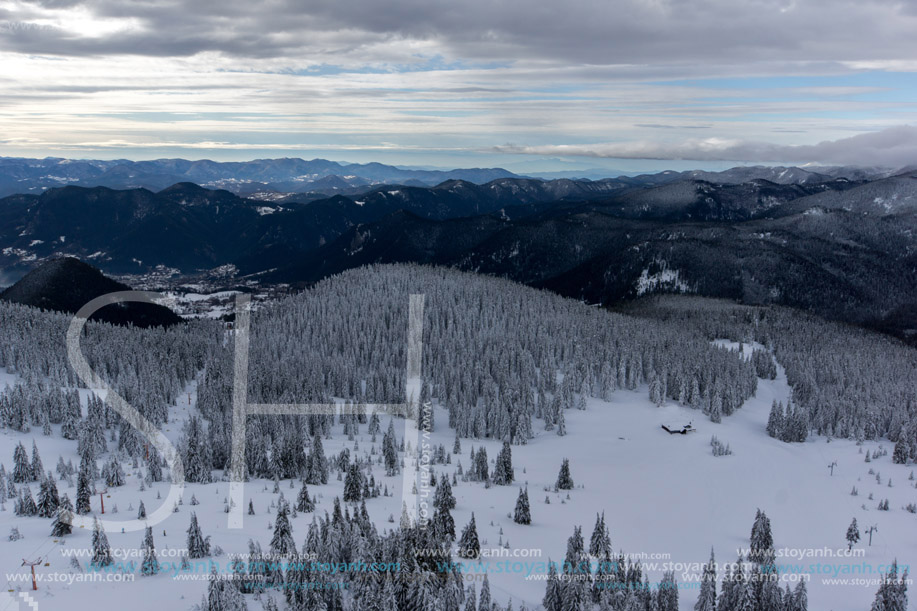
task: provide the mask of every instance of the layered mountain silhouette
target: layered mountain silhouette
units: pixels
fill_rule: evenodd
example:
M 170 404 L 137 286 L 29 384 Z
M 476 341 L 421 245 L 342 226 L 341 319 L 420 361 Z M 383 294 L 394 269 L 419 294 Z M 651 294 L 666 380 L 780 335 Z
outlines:
M 217 162 L 209 160 L 164 159 L 144 161 L 118 160 L 77 160 L 58 158 L 35 159 L 0 157 L 0 197 L 18 193 L 39 193 L 47 189 L 71 185 L 88 187 L 101 186 L 117 189 L 145 188 L 152 191 L 158 191 L 176 183 L 190 182 L 209 188 L 225 189 L 242 196 L 257 195 L 262 198 L 293 193 L 313 199 L 339 194 L 354 195 L 379 185 L 434 186 L 449 180 L 459 180 L 480 184 L 503 178 L 519 178 L 517 174 L 501 168 L 428 169 L 406 168 L 376 163 L 357 164 L 336 162 L 323 159 L 304 160 L 297 158 L 263 159 L 241 162 Z M 670 171 L 631 177 L 622 176 L 618 179 L 633 185 L 656 185 L 687 180 L 701 180 L 723 184 L 737 184 L 759 179 L 781 184 L 811 184 L 842 177 L 852 180 L 869 180 L 902 173 L 905 169 L 834 167 L 785 167 L 745 166 L 718 172 L 696 171 Z M 596 179 L 608 177 L 589 170 L 582 174 L 571 172 L 532 174 L 540 178 L 586 177 Z
M 34 195 L 16 195 L 0 200 L 0 265 L 6 274 L 22 274 L 41 261 L 67 254 L 85 259 L 109 273 L 146 273 L 164 269 L 180 274 L 208 274 L 207 270 L 235 265 L 236 277 L 303 286 L 323 277 L 364 264 L 408 261 L 441 264 L 506 277 L 596 303 L 608 304 L 654 292 L 680 291 L 757 303 L 789 305 L 829 317 L 881 328 L 904 337 L 917 337 L 917 180 L 913 172 L 868 181 L 806 172 L 787 185 L 758 177 L 744 182 L 713 182 L 678 173 L 681 179 L 648 181 L 625 178 L 596 181 L 500 178 L 482 185 L 451 179 L 433 187 L 398 185 L 376 187 L 362 194 L 303 201 L 290 197 L 271 202 L 243 198 L 224 190 L 209 190 L 192 183 L 178 183 L 162 190 L 65 187 Z M 784 169 L 753 170 L 779 177 Z M 741 178 L 744 167 L 725 177 Z
M 205 187 L 226 189 L 241 195 L 263 192 L 333 194 L 362 189 L 369 185 L 390 184 L 414 184 L 420 186 L 432 186 L 453 178 L 482 184 L 497 178 L 517 176 L 511 172 L 498 168 L 477 168 L 446 170 L 409 169 L 377 163 L 349 164 L 320 159 L 306 160 L 296 158 L 264 159 L 241 162 L 218 162 L 207 160 L 163 159 L 146 161 L 116 160 L 74 160 L 58 158 L 31 159 L 21 158 L 0 158 L 0 196 L 18 193 L 38 193 L 46 189 L 70 185 L 90 187 L 99 186 L 121 189 L 144 188 L 157 191 L 179 182 L 192 182 Z

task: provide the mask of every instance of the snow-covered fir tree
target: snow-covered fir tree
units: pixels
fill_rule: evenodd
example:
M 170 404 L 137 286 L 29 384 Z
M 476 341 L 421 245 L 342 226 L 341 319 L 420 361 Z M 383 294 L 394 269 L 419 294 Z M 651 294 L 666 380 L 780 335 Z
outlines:
M 473 512 L 469 523 L 463 528 L 460 539 L 458 543 L 458 555 L 463 558 L 474 559 L 478 558 L 480 554 L 480 544 Z
M 694 611 L 717 611 L 717 596 L 716 589 L 717 585 L 716 564 L 712 547 L 711 549 L 710 558 L 704 567 L 699 596 L 694 606 Z
M 77 488 L 75 506 L 75 510 L 77 514 L 86 514 L 91 511 L 90 500 L 93 491 L 91 458 L 85 453 L 81 459 L 77 483 Z
M 907 611 L 908 605 L 907 587 L 908 583 L 908 570 L 900 570 L 895 559 L 888 570 L 884 573 L 870 611 Z
M 856 518 L 854 517 L 846 532 L 846 539 L 848 546 L 848 550 L 852 550 L 852 548 L 860 539 L 860 534 Z
M 590 540 L 589 554 L 596 558 L 603 558 L 610 557 L 612 550 L 611 538 L 605 520 L 604 512 L 596 515 L 596 520 Z
M 289 520 L 289 507 L 287 502 L 282 500 L 279 505 L 277 510 L 273 535 L 270 544 L 270 553 L 279 556 L 285 556 L 296 552 L 296 545 L 293 536 L 292 526 Z
M 321 436 L 317 434 L 313 437 L 312 444 L 307 463 L 307 471 L 306 482 L 311 485 L 322 485 L 328 483 L 329 465 L 324 453 Z
M 43 465 L 41 460 L 36 442 L 33 439 L 31 454 L 32 458 L 30 463 L 31 473 L 30 481 L 39 481 L 45 476 Z
M 60 501 L 57 487 L 50 472 L 43 478 L 41 482 L 37 505 L 37 515 L 41 517 L 49 518 L 54 516 L 57 510 Z
M 298 512 L 306 513 L 314 511 L 315 507 L 315 503 L 310 497 L 307 485 L 305 481 L 303 482 L 298 495 L 295 507 Z M 250 513 L 253 515 L 253 508 Z
M 15 448 L 13 457 L 14 465 L 12 473 L 12 479 L 13 483 L 25 483 L 33 481 L 33 474 L 26 450 L 21 441 Z
M 509 485 L 513 483 L 514 479 L 514 472 L 512 464 L 511 447 L 508 441 L 504 441 L 503 447 L 495 459 L 495 464 L 491 480 L 494 485 Z
M 192 511 L 189 527 L 187 531 L 187 541 L 186 545 L 188 558 L 193 559 L 203 558 L 210 555 L 210 542 L 209 537 L 204 538 L 201 532 L 196 514 Z
M 50 533 L 52 537 L 62 537 L 72 533 L 72 528 L 73 514 L 71 510 L 63 506 L 59 506 L 56 510 Z
M 208 448 L 210 448 L 201 418 L 196 415 L 192 415 L 185 424 L 181 446 L 182 450 L 182 459 L 185 472 L 185 478 L 188 482 L 197 483 L 209 483 L 211 479 L 212 460 Z
M 515 523 L 527 525 L 531 524 L 531 516 L 529 498 L 527 489 L 521 489 L 521 487 L 514 510 L 513 519 Z
M 572 478 L 568 459 L 564 458 L 561 465 L 555 485 L 558 490 L 572 490 L 574 487 L 574 483 Z
M 152 527 L 146 527 L 144 537 L 141 545 L 142 555 L 140 570 L 141 575 L 147 576 L 159 573 L 159 563 L 156 554 L 153 536 Z
M 112 552 L 107 536 L 99 520 L 96 518 L 93 523 L 92 546 L 93 551 L 92 562 L 94 566 L 99 568 L 107 566 L 113 563 Z
M 364 485 L 363 476 L 360 469 L 356 463 L 352 463 L 349 468 L 344 484 L 343 498 L 344 502 L 357 503 L 363 499 L 363 487 Z

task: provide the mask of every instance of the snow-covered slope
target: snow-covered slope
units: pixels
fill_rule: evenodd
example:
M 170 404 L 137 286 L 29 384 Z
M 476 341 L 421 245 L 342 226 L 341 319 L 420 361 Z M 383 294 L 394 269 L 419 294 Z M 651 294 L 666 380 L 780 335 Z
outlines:
M 760 380 L 757 395 L 720 425 L 700 420 L 696 411 L 670 404 L 658 408 L 647 401 L 645 390 L 616 392 L 609 402 L 591 399 L 585 411 L 570 410 L 565 438 L 540 430 L 528 445 L 512 447 L 517 483 L 527 485 L 532 502 L 532 525 L 517 525 L 509 518 L 519 489 L 460 481 L 453 489 L 458 503 L 453 513 L 458 529 L 475 513 L 483 548 L 510 547 L 482 560 L 478 570 L 487 571 L 495 599 L 537 606 L 544 593 L 543 562 L 562 559 L 573 525 L 582 525 L 588 537 L 598 511 L 605 513 L 614 546 L 642 561 L 654 582 L 665 568 L 674 568 L 682 589 L 680 609 L 691 609 L 697 592 L 691 586 L 712 545 L 719 562 L 732 562 L 747 542 L 756 509 L 763 509 L 771 519 L 776 547 L 797 555 L 819 553 L 822 557 L 784 557 L 777 561 L 802 568 L 788 570 L 784 582 L 808 581 L 810 609 L 866 609 L 877 585 L 838 585 L 829 581 L 852 564 L 877 568 L 895 558 L 908 565 L 917 557 L 913 515 L 901 508 L 917 496 L 908 475 L 912 467 L 891 464 L 889 456 L 865 464 L 862 452 L 874 451 L 882 444 L 815 438 L 804 444 L 784 444 L 765 435 L 764 428 L 772 400 L 786 401 L 789 390 L 781 368 L 775 381 Z M 41 583 L 35 597 L 42 609 L 79 609 L 130 598 L 133 609 L 192 609 L 207 588 L 201 573 L 143 577 L 117 574 L 101 584 L 78 581 L 91 578 L 71 568 L 68 555 L 90 547 L 90 531 L 81 529 L 62 541 L 48 537 L 49 520 L 14 516 L 10 502 L 0 516 L 0 534 L 18 526 L 24 539 L 4 543 L 0 574 L 9 589 L 28 588 L 20 559 L 40 556 L 50 564 L 38 568 L 39 575 L 60 574 L 74 583 Z M 230 553 L 245 552 L 249 537 L 268 544 L 274 517 L 269 508 L 279 500 L 271 482 L 259 479 L 246 484 L 246 499 L 252 499 L 257 515 L 247 516 L 243 530 L 228 530 L 224 509 L 228 483 L 188 484 L 180 510 L 153 530 L 162 562 L 178 562 L 171 554 L 185 547 L 185 533 L 192 510 L 199 516 L 205 534 L 226 552 L 212 560 L 224 567 Z M 111 490 L 105 501 L 109 519 L 134 517 L 141 500 L 149 512 L 168 486 L 163 482 L 141 492 L 137 478 L 129 475 L 126 486 Z M 10 457 L 15 443 L 35 440 L 46 463 L 61 455 L 77 462 L 75 443 L 50 436 L 0 431 L 0 456 Z M 380 530 L 390 527 L 389 516 L 399 517 L 402 503 L 401 476 L 382 478 L 393 495 L 367 501 L 368 512 Z M 854 516 L 863 528 L 878 525 L 871 548 L 861 542 L 864 558 L 823 557 L 826 549 L 843 550 L 845 529 Z M 196 409 L 194 384 L 173 409 L 167 435 L 175 438 L 183 420 Z M 452 465 L 434 465 L 435 472 L 450 472 L 459 461 L 467 468 L 469 448 L 484 446 L 495 457 L 500 443 L 462 440 L 462 453 L 452 457 Z M 342 493 L 342 482 L 332 480 L 328 485 L 309 488 L 319 501 L 317 513 L 331 510 L 331 500 Z M 569 458 L 576 488 L 567 494 L 552 491 L 562 458 Z M 139 550 L 140 533 L 108 532 L 113 549 Z M 664 422 L 693 420 L 699 432 L 684 436 L 667 434 L 659 427 Z M 324 446 L 328 457 L 353 444 L 337 430 Z M 731 445 L 733 455 L 712 457 L 709 441 L 712 434 Z M 454 433 L 440 424 L 429 441 L 451 448 Z M 301 541 L 313 514 L 302 514 L 292 519 L 295 538 Z M 279 489 L 287 499 L 295 498 L 298 489 L 283 481 Z M 372 446 L 364 426 L 356 440 L 364 450 Z M 889 498 L 891 511 L 876 511 L 877 502 Z M 60 481 L 61 492 L 73 498 L 76 491 Z M 870 468 L 880 472 L 882 485 L 869 472 Z M 437 421 L 446 422 L 445 411 L 438 409 Z M 810 565 L 820 564 L 826 572 L 819 575 Z M 0 378 L 8 382 L 13 376 L 2 371 Z M 827 465 L 837 461 L 832 477 Z M 855 485 L 860 496 L 849 495 Z M 201 503 L 191 507 L 192 495 Z

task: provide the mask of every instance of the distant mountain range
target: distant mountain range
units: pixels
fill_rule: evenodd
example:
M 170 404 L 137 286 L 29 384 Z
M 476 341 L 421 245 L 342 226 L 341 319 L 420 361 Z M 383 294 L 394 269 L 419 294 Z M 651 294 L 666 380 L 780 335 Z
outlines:
M 835 177 L 830 172 L 796 168 L 738 168 L 718 173 L 684 172 L 598 180 L 499 178 L 483 184 L 451 179 L 432 187 L 387 184 L 350 196 L 337 195 L 316 200 L 295 194 L 267 202 L 184 182 L 161 190 L 66 187 L 0 199 L 0 271 L 17 277 L 42 261 L 68 254 L 91 262 L 111 274 L 143 274 L 163 269 L 178 274 L 208 274 L 207 270 L 231 270 L 235 278 L 303 286 L 331 274 L 365 264 L 409 261 L 447 265 L 500 276 L 604 305 L 654 292 L 687 292 L 754 303 L 774 303 L 801 308 L 829 317 L 879 328 L 917 340 L 917 171 L 878 179 Z
M 433 220 L 497 213 L 520 216 L 563 203 L 606 197 L 629 187 L 626 183 L 558 180 L 547 182 L 529 179 L 501 179 L 482 185 L 452 180 L 432 188 L 403 186 L 378 188 L 355 198 L 336 196 L 316 201 L 299 202 L 293 197 L 270 203 L 242 198 L 224 190 L 209 190 L 191 183 L 179 183 L 155 193 L 145 189 L 115 190 L 103 187 L 84 188 L 72 186 L 50 189 L 38 195 L 15 195 L 0 199 L 0 267 L 8 274 L 22 273 L 40 260 L 67 255 L 85 259 L 112 273 L 144 273 L 161 266 L 187 273 L 231 264 L 245 274 L 283 266 L 333 240 L 355 225 L 374 222 L 402 209 Z
M 217 162 L 206 160 L 165 159 L 148 161 L 112 160 L 93 160 L 0 158 L 0 196 L 21 193 L 37 193 L 47 189 L 65 185 L 102 186 L 117 189 L 145 188 L 155 192 L 179 182 L 190 182 L 209 188 L 225 189 L 241 195 L 261 194 L 263 198 L 275 193 L 314 193 L 319 196 L 362 190 L 380 184 L 400 184 L 420 186 L 432 186 L 447 180 L 456 179 L 479 183 L 517 175 L 502 169 L 479 169 L 433 170 L 404 169 L 378 163 L 346 164 L 320 159 L 307 160 L 290 158 L 256 160 L 244 162 Z
M 216 162 L 208 160 L 163 159 L 148 161 L 114 160 L 77 160 L 57 158 L 32 159 L 0 157 L 0 197 L 20 193 L 39 193 L 46 189 L 70 185 L 89 187 L 103 186 L 115 189 L 145 188 L 155 192 L 180 182 L 190 182 L 206 188 L 224 189 L 239 195 L 269 200 L 291 193 L 302 194 L 314 199 L 337 194 L 354 195 L 384 184 L 415 186 L 434 186 L 448 180 L 462 180 L 480 185 L 500 178 L 512 178 L 521 176 L 500 168 L 479 168 L 444 170 L 410 169 L 377 163 L 349 164 L 320 159 L 306 160 L 296 158 L 266 159 L 241 162 Z M 632 179 L 641 184 L 660 184 L 691 179 L 734 184 L 762 178 L 780 184 L 806 184 L 842 177 L 852 180 L 876 179 L 902 172 L 878 168 L 865 169 L 848 167 L 808 168 L 754 166 L 735 168 L 721 172 L 687 171 L 640 175 Z M 573 171 L 534 173 L 531 177 L 550 179 L 565 178 L 594 180 L 614 176 L 602 175 L 593 169 L 580 172 Z

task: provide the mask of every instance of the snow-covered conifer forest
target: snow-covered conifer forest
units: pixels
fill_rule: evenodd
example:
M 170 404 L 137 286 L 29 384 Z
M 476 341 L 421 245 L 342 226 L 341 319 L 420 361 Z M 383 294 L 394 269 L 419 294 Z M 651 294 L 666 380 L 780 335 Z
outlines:
M 30 597 L 40 610 L 107 608 L 206 610 L 462 610 L 768 611 L 843 610 L 907 611 L 911 566 L 917 555 L 917 351 L 893 338 L 778 307 L 755 307 L 687 296 L 650 297 L 611 311 L 503 280 L 439 268 L 396 265 L 363 267 L 327 278 L 302 293 L 263 303 L 251 316 L 246 395 L 249 404 L 334 404 L 334 412 L 246 417 L 242 496 L 231 489 L 238 326 L 204 319 L 162 329 L 87 323 L 80 346 L 96 377 L 87 387 L 71 367 L 65 340 L 72 316 L 0 301 L 0 601 Z M 162 433 L 175 449 L 182 471 L 108 402 L 102 380 Z M 410 295 L 423 295 L 421 383 L 414 393 L 407 377 Z

